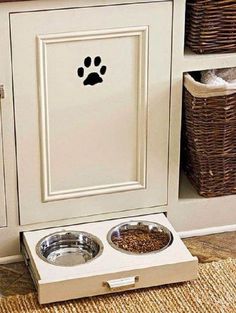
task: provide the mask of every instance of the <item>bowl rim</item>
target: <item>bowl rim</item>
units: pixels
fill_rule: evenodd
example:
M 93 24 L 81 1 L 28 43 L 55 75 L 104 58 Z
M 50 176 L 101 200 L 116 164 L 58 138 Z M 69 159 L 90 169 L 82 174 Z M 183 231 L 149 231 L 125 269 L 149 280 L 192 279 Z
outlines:
M 74 230 L 72 231 L 68 230 L 64 229 L 66 230 L 58 231 L 54 232 L 47 235 L 40 239 L 37 243 L 35 248 L 37 256 L 42 260 L 49 264 L 56 266 L 63 267 L 73 267 L 78 266 L 85 265 L 93 261 L 99 257 L 100 256 L 101 256 L 104 250 L 104 246 L 101 240 L 96 236 L 88 232 L 82 231 L 78 231 Z M 53 262 L 48 260 L 42 253 L 41 250 L 42 252 L 41 246 L 44 241 L 48 238 L 55 235 L 64 235 L 68 233 L 73 234 L 80 234 L 84 235 L 95 242 L 99 247 L 99 251 L 96 256 L 90 259 L 86 262 L 81 264 L 69 265 L 63 265 L 57 264 Z
M 110 229 L 107 235 L 107 240 L 111 247 L 120 252 L 131 255 L 138 256 L 145 256 L 159 253 L 171 246 L 174 240 L 174 237 L 172 232 L 165 226 L 159 223 L 147 221 L 148 220 L 131 220 L 119 224 L 115 226 Z M 120 228 L 125 225 L 139 224 L 140 223 L 141 223 L 145 225 L 152 225 L 159 228 L 163 229 L 168 235 L 169 236 L 169 240 L 167 244 L 162 248 L 158 250 L 150 251 L 152 252 L 141 253 L 129 251 L 121 248 L 114 244 L 111 238 L 112 237 L 112 233 Z

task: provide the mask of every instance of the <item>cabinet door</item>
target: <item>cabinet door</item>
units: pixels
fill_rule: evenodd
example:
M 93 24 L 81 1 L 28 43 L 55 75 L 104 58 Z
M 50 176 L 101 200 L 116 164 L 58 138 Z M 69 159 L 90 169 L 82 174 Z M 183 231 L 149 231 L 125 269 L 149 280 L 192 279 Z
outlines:
M 2 227 L 6 226 L 6 210 L 5 195 L 5 191 L 4 174 L 4 170 L 3 155 L 3 151 L 2 132 L 2 128 L 1 109 L 1 98 L 0 101 L 0 227 Z
M 19 13 L 11 14 L 12 52 L 16 126 L 20 213 L 21 223 L 24 224 L 156 206 L 167 205 L 167 178 L 170 76 L 171 30 L 171 22 L 172 6 L 171 2 L 159 2 L 142 4 Z

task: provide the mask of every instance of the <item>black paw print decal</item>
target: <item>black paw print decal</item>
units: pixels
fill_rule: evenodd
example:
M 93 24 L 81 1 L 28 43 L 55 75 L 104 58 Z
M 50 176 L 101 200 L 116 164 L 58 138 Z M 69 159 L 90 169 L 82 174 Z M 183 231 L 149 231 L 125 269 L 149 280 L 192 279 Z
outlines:
M 96 71 L 90 72 L 84 80 L 83 83 L 86 87 L 86 85 L 90 85 L 92 86 L 103 82 L 102 76 L 106 73 L 107 67 L 104 65 L 100 66 L 102 61 L 100 56 L 94 57 L 93 64 L 97 69 Z M 92 60 L 89 56 L 85 58 L 84 62 L 84 66 L 88 69 L 92 66 Z M 85 75 L 85 68 L 83 67 L 79 67 L 77 71 L 78 76 L 82 79 Z

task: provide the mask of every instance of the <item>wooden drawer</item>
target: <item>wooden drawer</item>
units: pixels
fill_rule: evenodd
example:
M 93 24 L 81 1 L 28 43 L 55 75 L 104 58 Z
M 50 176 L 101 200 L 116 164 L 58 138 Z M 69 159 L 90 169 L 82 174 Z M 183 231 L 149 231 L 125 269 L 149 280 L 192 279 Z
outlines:
M 158 206 L 162 207 L 167 204 L 167 180 L 170 78 L 172 2 L 149 2 L 136 4 L 16 13 L 10 15 L 16 125 L 20 220 L 22 225 L 78 217 Z
M 23 249 L 25 252 L 26 261 L 29 266 L 38 291 L 39 303 L 45 303 L 109 293 L 153 286 L 178 282 L 197 278 L 197 258 L 192 256 L 182 242 L 173 228 L 168 221 L 164 214 L 156 214 L 132 218 L 132 221 L 143 220 L 158 223 L 166 227 L 172 232 L 173 240 L 170 246 L 162 251 L 155 253 L 139 255 L 135 255 L 124 253 L 113 248 L 109 243 L 107 239 L 108 232 L 115 226 L 121 223 L 129 222 L 130 218 L 71 226 L 63 228 L 50 229 L 28 232 L 23 233 Z M 36 251 L 36 246 L 41 239 L 46 236 L 57 231 L 78 231 L 90 233 L 101 241 L 103 248 L 101 255 L 88 263 L 70 267 L 57 266 L 48 263 L 39 257 Z

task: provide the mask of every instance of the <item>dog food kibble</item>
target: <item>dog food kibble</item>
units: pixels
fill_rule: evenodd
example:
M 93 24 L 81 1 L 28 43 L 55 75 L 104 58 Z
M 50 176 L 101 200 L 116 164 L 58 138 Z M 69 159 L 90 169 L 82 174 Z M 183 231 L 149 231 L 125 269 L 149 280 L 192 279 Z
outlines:
M 136 253 L 147 253 L 160 250 L 166 246 L 169 242 L 169 236 L 165 233 L 156 229 L 150 231 L 143 229 L 128 229 L 120 232 L 119 236 L 113 235 L 111 239 L 113 243 L 121 249 L 131 252 Z

